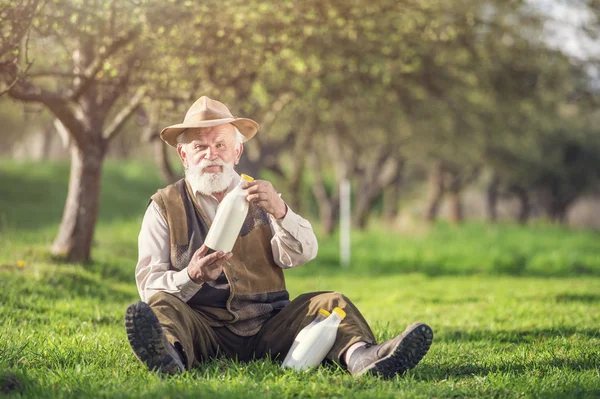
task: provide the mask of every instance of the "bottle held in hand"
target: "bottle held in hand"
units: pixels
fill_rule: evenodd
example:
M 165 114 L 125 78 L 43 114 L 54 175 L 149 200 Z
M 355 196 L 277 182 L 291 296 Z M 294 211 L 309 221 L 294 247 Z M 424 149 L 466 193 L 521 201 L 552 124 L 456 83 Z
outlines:
M 215 251 L 231 252 L 248 212 L 249 204 L 246 198 L 245 190 L 241 186 L 245 180 L 251 182 L 255 179 L 247 175 L 241 173 L 241 179 L 237 186 L 230 192 L 226 195 L 218 206 L 217 211 L 204 243 L 207 247 Z

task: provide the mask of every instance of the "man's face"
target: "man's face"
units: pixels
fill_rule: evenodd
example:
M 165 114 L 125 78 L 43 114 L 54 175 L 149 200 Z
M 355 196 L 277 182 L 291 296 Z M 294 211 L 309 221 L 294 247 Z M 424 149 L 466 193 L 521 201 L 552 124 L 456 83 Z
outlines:
M 186 177 L 194 190 L 207 195 L 224 191 L 229 185 L 234 175 L 233 168 L 238 163 L 244 147 L 235 144 L 235 128 L 229 124 L 225 124 L 216 127 L 193 129 L 186 131 L 185 144 L 178 146 L 178 152 L 186 171 Z
M 192 129 L 188 129 L 185 134 L 187 143 L 178 148 L 179 155 L 185 168 L 193 167 L 200 164 L 204 160 L 212 161 L 216 160 L 220 160 L 226 163 L 238 164 L 242 151 L 241 146 L 235 146 L 235 128 L 230 124 L 224 124 L 215 127 Z M 215 173 L 222 172 L 223 169 L 218 166 L 209 166 L 202 169 L 202 173 Z

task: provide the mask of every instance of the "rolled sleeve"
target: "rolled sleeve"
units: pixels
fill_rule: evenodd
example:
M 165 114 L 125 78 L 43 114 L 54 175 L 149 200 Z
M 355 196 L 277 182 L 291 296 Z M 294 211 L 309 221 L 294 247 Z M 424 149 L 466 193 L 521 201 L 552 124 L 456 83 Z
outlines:
M 170 270 L 170 241 L 169 230 L 167 222 L 153 201 L 148 207 L 144 216 L 138 240 L 138 262 L 136 266 L 136 282 L 141 299 L 146 302 L 156 293 L 160 291 L 169 293 L 186 302 L 203 286 L 194 282 L 190 279 L 186 268 L 180 271 Z
M 318 250 L 318 243 L 310 222 L 293 212 L 287 204 L 287 214 L 281 219 L 276 219 L 270 215 L 271 227 L 273 233 L 273 237 L 271 241 L 273 255 L 276 263 L 283 268 L 290 268 L 302 265 L 312 260 L 316 257 Z

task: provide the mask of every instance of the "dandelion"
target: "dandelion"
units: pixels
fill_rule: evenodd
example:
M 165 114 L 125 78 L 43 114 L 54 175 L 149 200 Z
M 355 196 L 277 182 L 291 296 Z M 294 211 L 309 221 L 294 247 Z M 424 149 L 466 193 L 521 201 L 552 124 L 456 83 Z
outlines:
M 19 268 L 23 268 L 25 266 L 25 262 L 22 260 L 18 260 L 17 263 L 17 267 Z

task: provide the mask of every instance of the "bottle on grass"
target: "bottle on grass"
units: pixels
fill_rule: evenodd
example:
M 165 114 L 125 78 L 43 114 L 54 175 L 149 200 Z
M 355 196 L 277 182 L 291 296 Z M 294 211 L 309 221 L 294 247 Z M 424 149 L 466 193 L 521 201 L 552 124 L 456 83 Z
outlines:
M 281 368 L 292 367 L 293 362 L 292 359 L 292 355 L 296 349 L 300 342 L 302 342 L 310 329 L 330 316 L 330 314 L 327 310 L 323 309 L 319 309 L 317 316 L 312 320 L 312 322 L 302 329 L 296 336 L 293 343 L 284 360 Z
M 340 307 L 335 307 L 329 317 L 310 328 L 291 354 L 291 358 L 289 362 L 289 366 L 297 370 L 304 370 L 309 368 L 319 366 L 333 346 L 337 335 L 337 331 L 341 321 L 345 318 L 346 314 Z

